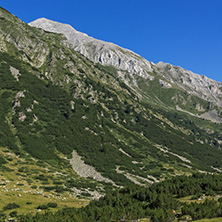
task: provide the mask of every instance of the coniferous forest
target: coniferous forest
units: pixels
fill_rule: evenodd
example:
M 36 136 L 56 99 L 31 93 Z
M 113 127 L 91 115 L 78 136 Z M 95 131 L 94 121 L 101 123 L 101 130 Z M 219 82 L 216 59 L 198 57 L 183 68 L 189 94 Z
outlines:
M 98 200 L 94 200 L 86 207 L 78 209 L 70 208 L 66 208 L 55 213 L 49 211 L 42 214 L 20 216 L 17 221 L 27 222 L 31 221 L 54 222 L 65 221 L 63 222 L 74 221 L 129 221 L 141 218 L 148 218 L 153 222 L 161 222 L 174 221 L 176 218 L 181 221 L 185 218 L 189 218 L 193 220 L 208 218 L 222 217 L 222 175 L 213 175 L 195 174 L 192 176 L 179 176 L 169 180 L 154 184 L 147 188 L 135 186 L 126 187 L 106 194 L 106 195 Z M 192 196 L 190 203 L 182 202 L 180 199 L 187 196 Z

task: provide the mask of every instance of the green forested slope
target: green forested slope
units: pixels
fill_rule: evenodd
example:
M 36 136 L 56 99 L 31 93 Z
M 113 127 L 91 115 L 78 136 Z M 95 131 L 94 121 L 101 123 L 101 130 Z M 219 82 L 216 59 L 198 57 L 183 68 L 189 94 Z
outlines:
M 222 167 L 220 143 L 221 137 L 221 124 L 216 124 L 178 111 L 156 102 L 154 94 L 157 90 L 163 100 L 167 100 L 170 92 L 157 89 L 156 82 L 148 91 L 150 98 L 145 97 L 141 91 L 127 85 L 117 75 L 118 70 L 113 67 L 106 67 L 99 64 L 95 64 L 70 48 L 64 36 L 47 32 L 29 26 L 0 7 L 0 143 L 0 162 L 1 176 L 5 178 L 2 182 L 2 190 L 6 185 L 5 180 L 13 181 L 11 172 L 15 172 L 17 176 L 28 177 L 27 179 L 34 179 L 31 174 L 31 166 L 37 163 L 45 169 L 35 177 L 38 183 L 38 188 L 47 191 L 66 192 L 75 196 L 74 188 L 84 188 L 85 196 L 89 195 L 89 189 L 103 193 L 121 186 L 148 186 L 153 183 L 178 175 L 189 175 L 198 171 L 216 172 Z M 115 202 L 114 206 L 105 204 L 106 218 L 114 210 L 115 218 L 152 216 L 155 208 L 127 193 L 123 195 L 124 190 L 110 194 L 111 202 Z M 110 178 L 115 184 L 114 188 L 110 183 L 97 182 L 92 178 L 84 179 L 76 175 L 69 162 L 74 150 L 81 156 L 85 163 L 91 165 L 105 177 Z M 80 210 L 87 217 L 95 219 L 95 215 L 101 215 L 102 210 L 98 208 L 94 213 L 89 205 L 90 214 Z M 20 167 L 16 168 L 19 161 L 26 165 L 26 169 Z M 62 174 L 59 185 L 55 183 L 58 174 Z M 171 216 L 169 207 L 161 209 L 167 214 Z M 103 203 L 107 197 L 99 202 L 93 202 L 92 206 Z M 53 168 L 52 175 L 46 172 L 51 166 Z M 141 188 L 143 197 L 148 190 Z M 166 199 L 171 201 L 172 197 L 167 194 Z M 136 196 L 141 195 L 136 192 L 137 187 L 133 192 Z M 172 199 L 172 208 L 177 203 Z M 181 93 L 174 88 L 173 93 Z M 50 175 L 51 180 L 43 180 Z M 174 195 L 183 196 L 175 191 Z M 143 209 L 140 214 L 136 209 Z M 26 185 L 31 189 L 32 183 Z M 118 196 L 121 200 L 113 200 Z M 15 155 L 12 159 L 8 154 Z M 193 195 L 187 191 L 186 195 Z M 90 187 L 87 191 L 87 182 Z M 128 215 L 129 211 L 134 213 Z
M 2 102 L 1 111 L 1 125 L 3 129 L 1 133 L 1 146 L 10 148 L 18 153 L 27 152 L 35 157 L 53 164 L 61 160 L 55 152 L 61 152 L 71 159 L 71 154 L 74 149 L 83 157 L 85 162 L 92 165 L 105 176 L 110 178 L 118 184 L 131 183 L 129 175 L 140 182 L 145 183 L 148 174 L 159 179 L 177 174 L 194 172 L 198 169 L 212 171 L 211 166 L 220 168 L 221 164 L 219 145 L 217 141 L 220 137 L 219 131 L 221 127 L 218 123 L 215 127 L 215 132 L 210 134 L 206 132 L 202 126 L 206 123 L 202 120 L 201 127 L 194 121 L 172 110 L 158 109 L 147 103 L 142 103 L 138 97 L 138 92 L 134 91 L 117 78 L 116 71 L 113 67 L 104 67 L 98 64 L 94 64 L 68 47 L 63 35 L 45 32 L 28 26 L 1 8 L 1 44 L 4 46 L 1 51 L 1 98 Z M 17 77 L 13 75 L 12 67 L 19 73 Z M 128 175 L 128 179 L 124 176 Z
M 204 175 L 196 174 L 191 177 L 186 177 L 182 176 L 153 185 L 148 188 L 128 187 L 112 193 L 109 193 L 98 201 L 93 201 L 86 207 L 78 209 L 65 209 L 54 214 L 48 212 L 44 214 L 38 214 L 33 217 L 31 216 L 21 216 L 20 221 L 132 221 L 141 218 L 147 218 L 154 222 L 160 221 L 158 222 L 175 221 L 176 217 L 183 221 L 187 221 L 186 217 L 194 220 L 205 218 L 213 218 L 222 216 L 221 192 L 222 184 L 222 177 L 221 176 Z M 179 201 L 178 198 L 192 195 L 193 202 L 188 203 Z M 206 197 L 202 201 L 198 201 L 197 193 L 201 196 Z M 215 199 L 215 194 L 218 197 Z

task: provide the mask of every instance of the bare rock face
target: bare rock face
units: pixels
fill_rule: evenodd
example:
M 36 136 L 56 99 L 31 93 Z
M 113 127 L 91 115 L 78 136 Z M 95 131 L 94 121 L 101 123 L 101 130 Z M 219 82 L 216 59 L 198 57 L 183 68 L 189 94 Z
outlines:
M 181 88 L 187 91 L 188 93 L 193 94 L 201 98 L 212 102 L 221 107 L 222 107 L 222 84 L 221 82 L 217 82 L 205 76 L 196 74 L 190 71 L 184 69 L 180 67 L 165 63 L 161 62 L 159 62 L 154 66 L 154 70 L 170 82 L 175 84 Z
M 165 88 L 171 88 L 173 84 L 183 89 L 189 94 L 195 95 L 207 101 L 212 102 L 217 106 L 222 107 L 222 83 L 217 82 L 204 76 L 199 75 L 185 69 L 162 62 L 155 64 L 146 60 L 137 54 L 129 50 L 120 47 L 112 43 L 106 42 L 92 38 L 86 34 L 77 31 L 69 25 L 49 20 L 45 18 L 40 18 L 28 24 L 31 26 L 43 29 L 47 31 L 64 34 L 73 48 L 88 58 L 93 62 L 108 66 L 113 66 L 120 70 L 123 70 L 128 72 L 132 78 L 135 85 L 137 85 L 135 78 L 137 76 L 143 77 L 145 79 L 151 81 L 156 78 L 160 78 L 159 85 Z M 123 79 L 126 83 L 128 81 Z
M 160 79 L 159 80 L 159 84 L 163 87 L 167 88 L 171 88 L 172 87 L 171 84 Z
M 3 21 L 0 28 L 0 52 L 8 52 L 12 49 L 8 48 L 8 43 L 11 44 L 21 52 L 20 57 L 23 61 L 29 62 L 31 64 L 36 67 L 41 67 L 45 61 L 47 56 L 49 52 L 49 47 L 42 41 L 38 41 L 40 40 L 34 32 L 30 32 L 30 29 L 29 29 L 24 25 L 25 23 L 11 15 L 5 10 L 0 10 L 0 17 L 4 19 L 4 20 L 8 20 L 15 23 L 17 28 L 15 34 L 14 29 L 14 27 L 5 27 Z M 29 32 L 29 37 L 23 33 L 26 33 Z
M 19 76 L 22 75 L 18 72 L 20 71 L 15 68 L 11 66 L 10 65 L 10 70 L 13 76 L 16 80 L 17 81 L 19 81 Z
M 145 59 L 129 50 L 121 48 L 115 44 L 95 39 L 83 33 L 77 31 L 69 25 L 49 20 L 45 18 L 40 18 L 28 24 L 34 27 L 41 28 L 47 31 L 64 34 L 73 48 L 88 58 L 96 63 L 100 63 L 103 65 L 113 66 L 119 69 L 128 71 L 131 74 L 136 74 L 145 78 L 148 78 L 149 76 L 148 72 L 152 72 L 151 64 Z

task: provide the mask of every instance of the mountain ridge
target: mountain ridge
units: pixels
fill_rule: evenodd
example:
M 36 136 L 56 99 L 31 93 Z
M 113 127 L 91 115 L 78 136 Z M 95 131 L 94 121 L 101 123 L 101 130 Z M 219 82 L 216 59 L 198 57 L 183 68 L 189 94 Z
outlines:
M 142 75 L 143 74 L 143 70 L 138 68 L 140 67 L 132 63 L 132 64 L 128 63 L 131 61 L 127 61 L 127 63 L 126 68 L 124 68 L 124 64 L 122 65 L 120 60 L 119 62 L 120 57 L 117 55 L 112 53 L 112 50 L 114 50 L 117 48 L 121 48 L 113 43 L 107 42 L 100 40 L 94 39 L 94 38 L 87 35 L 87 34 L 76 31 L 72 26 L 47 19 L 48 20 L 42 19 L 38 19 L 34 21 L 29 23 L 29 25 L 36 27 L 41 28 L 47 31 L 55 31 L 55 32 L 64 34 L 67 38 L 70 43 L 74 48 L 74 49 L 95 62 L 99 62 L 104 65 L 111 65 L 119 67 L 120 69 L 125 69 L 129 71 L 134 71 L 138 74 Z M 92 46 L 101 51 L 105 53 L 103 59 L 98 53 L 97 55 L 97 51 L 93 52 L 91 52 L 91 48 L 86 46 L 86 45 L 90 43 L 93 44 Z M 123 49 L 128 52 L 136 55 L 133 56 L 143 58 L 131 51 L 127 49 Z M 112 61 L 108 58 L 113 57 L 114 61 Z M 107 52 L 106 50 L 107 47 L 111 50 Z M 150 66 L 148 60 L 148 63 L 144 65 Z M 123 56 L 121 52 L 119 52 L 121 56 Z M 67 30 L 63 30 L 64 27 Z
M 222 83 L 200 75 L 184 69 L 178 66 L 174 66 L 168 63 L 159 62 L 155 64 L 146 60 L 139 55 L 127 49 L 122 48 L 119 46 L 112 43 L 101 41 L 88 36 L 88 35 L 77 31 L 69 25 L 57 22 L 47 19 L 38 19 L 28 24 L 45 30 L 64 34 L 74 49 L 96 63 L 100 63 L 103 65 L 110 65 L 118 68 L 120 77 L 124 76 L 121 70 L 129 72 L 130 77 L 133 78 L 132 84 L 128 84 L 128 81 L 123 77 L 122 79 L 129 85 L 135 85 L 138 87 L 137 81 L 135 75 L 152 81 L 156 78 L 161 78 L 159 84 L 171 89 L 173 83 L 189 93 L 197 96 L 202 99 L 210 101 L 222 108 Z M 158 74 L 156 76 L 152 73 Z M 64 28 L 68 26 L 68 29 Z

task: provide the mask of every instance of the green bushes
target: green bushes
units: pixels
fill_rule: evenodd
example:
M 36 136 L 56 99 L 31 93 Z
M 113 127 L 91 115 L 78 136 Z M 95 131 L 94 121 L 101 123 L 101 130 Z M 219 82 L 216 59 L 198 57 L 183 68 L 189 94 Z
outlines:
M 4 164 L 8 162 L 3 158 L 5 157 L 0 156 L 0 167 L 3 163 Z
M 27 205 L 31 205 L 33 203 L 31 202 L 26 202 Z
M 7 210 L 19 208 L 21 206 L 17 204 L 13 202 L 14 203 L 10 203 L 3 207 L 3 210 Z
M 0 220 L 4 221 L 6 218 L 7 217 L 6 214 L 1 211 L 0 212 Z
M 51 202 L 46 205 L 50 208 L 56 208 L 57 207 L 57 203 L 56 203 Z
M 210 218 L 221 217 L 222 215 L 222 204 L 218 205 L 218 202 L 214 200 L 209 200 L 207 199 L 202 203 L 193 202 L 189 204 L 185 204 L 182 208 L 182 213 L 185 215 L 189 215 L 195 220 L 205 218 Z
M 48 209 L 48 206 L 46 205 L 40 205 L 36 208 L 39 209 L 44 210 Z
M 37 208 L 37 209 L 46 210 L 49 208 L 56 208 L 57 207 L 57 203 L 51 202 L 49 204 L 48 202 L 45 206 L 45 204 L 43 205 L 39 205 Z
M 194 167 L 204 170 L 208 169 L 212 166 L 221 165 L 220 155 L 222 152 L 207 145 L 202 145 L 196 142 L 192 135 L 185 135 L 181 132 L 165 124 L 165 128 L 158 127 L 162 122 L 153 116 L 143 108 L 152 109 L 147 104 L 138 104 L 131 97 L 136 96 L 122 83 L 125 89 L 118 88 L 120 95 L 111 86 L 107 86 L 91 76 L 87 74 L 85 67 L 83 67 L 85 73 L 81 73 L 84 77 L 83 87 L 87 92 L 83 95 L 82 99 L 74 99 L 73 94 L 76 86 L 73 82 L 68 88 L 64 88 L 53 83 L 48 80 L 40 79 L 31 72 L 32 68 L 28 65 L 6 54 L 0 56 L 1 59 L 7 63 L 0 63 L 1 82 L 0 89 L 2 93 L 0 93 L 0 143 L 18 153 L 16 138 L 20 141 L 22 148 L 33 156 L 43 161 L 37 164 L 44 167 L 44 161 L 55 166 L 62 166 L 64 162 L 56 155 L 56 150 L 68 156 L 70 156 L 74 148 L 83 157 L 85 162 L 93 166 L 105 176 L 110 178 L 119 185 L 132 184 L 124 175 L 117 174 L 116 170 L 116 166 L 125 167 L 126 171 L 132 174 L 146 177 L 146 174 L 151 174 L 158 177 L 168 173 L 155 163 L 148 164 L 149 159 L 153 159 L 165 163 L 169 161 L 183 162 L 178 157 L 171 155 L 167 157 L 157 150 L 153 144 L 158 143 L 166 146 L 170 148 L 172 152 L 192 160 Z M 4 119 L 10 111 L 15 95 L 20 91 L 24 91 L 25 97 L 19 98 L 21 105 L 15 108 L 15 115 L 12 116 L 12 123 L 16 129 L 16 137 L 13 135 L 11 129 Z M 184 119 L 180 116 L 176 116 L 172 113 L 168 113 L 162 110 L 154 110 L 154 112 L 161 113 L 177 125 L 181 124 L 189 129 L 193 128 L 196 133 L 199 128 L 195 127 L 194 123 L 184 123 Z M 108 76 L 113 79 L 116 74 L 112 67 L 104 67 L 97 64 L 95 70 L 106 78 Z M 85 98 L 88 94 L 89 88 L 98 93 L 99 100 L 96 104 L 92 104 Z M 11 66 L 17 68 L 22 74 L 17 83 L 11 74 L 9 68 Z M 138 162 L 147 166 L 143 168 L 136 164 L 132 164 L 132 159 L 119 151 L 120 148 Z M 19 120 L 19 113 L 23 111 L 27 118 L 23 122 Z M 119 124 L 112 122 L 111 115 L 114 119 L 117 114 Z M 74 101 L 75 105 L 75 110 L 71 109 L 70 101 Z M 27 112 L 27 107 L 33 107 L 31 112 Z M 129 90 L 130 94 L 126 94 L 124 90 Z M 34 121 L 34 113 L 38 121 Z M 119 85 L 121 81 L 115 80 Z M 44 178 L 37 179 L 44 181 Z M 47 184 L 47 180 L 42 184 Z M 103 103 L 107 109 L 104 109 Z M 20 169 L 25 172 L 26 169 Z M 203 160 L 206 164 L 202 164 Z
M 9 215 L 12 217 L 17 217 L 18 212 L 16 211 L 12 211 L 12 213 L 11 211 Z
M 36 176 L 35 175 L 34 179 L 42 181 L 48 181 L 48 177 L 47 179 L 44 174 L 40 174 Z
M 69 189 L 63 186 L 55 185 L 57 186 L 40 186 L 39 188 L 44 190 L 46 192 L 52 191 L 53 190 L 58 193 L 64 193 L 64 192 L 69 190 Z

